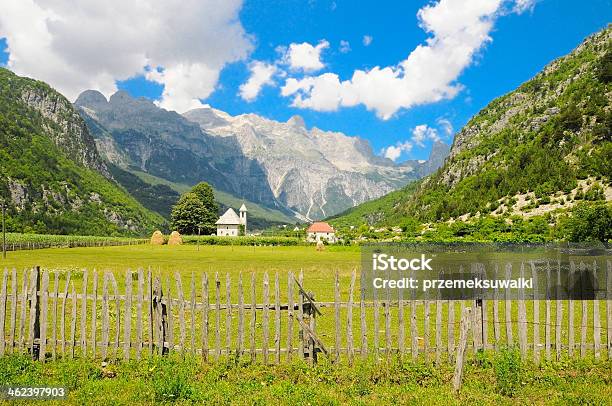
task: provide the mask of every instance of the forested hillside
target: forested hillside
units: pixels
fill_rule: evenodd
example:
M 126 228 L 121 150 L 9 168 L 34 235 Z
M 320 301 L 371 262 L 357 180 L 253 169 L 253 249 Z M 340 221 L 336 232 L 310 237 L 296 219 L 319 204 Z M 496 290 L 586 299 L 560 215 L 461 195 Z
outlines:
M 114 182 L 108 168 L 99 157 L 94 141 L 82 119 L 68 100 L 43 82 L 17 76 L 4 68 L 0 68 L 0 194 L 7 202 L 7 225 L 8 231 L 69 234 L 140 234 L 147 233 L 162 223 L 163 219 L 142 206 Z

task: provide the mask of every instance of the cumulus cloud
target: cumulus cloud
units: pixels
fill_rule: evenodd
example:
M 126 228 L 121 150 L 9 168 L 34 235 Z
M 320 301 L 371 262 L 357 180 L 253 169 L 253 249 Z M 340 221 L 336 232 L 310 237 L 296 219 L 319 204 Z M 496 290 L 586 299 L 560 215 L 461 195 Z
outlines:
M 393 160 L 391 161 L 396 161 L 400 157 L 403 152 L 410 152 L 413 147 L 412 143 L 406 141 L 404 142 L 399 142 L 395 145 L 389 146 L 383 149 L 383 157 Z
M 445 118 L 438 118 L 436 121 L 437 125 L 441 128 L 444 133 L 446 137 L 450 137 L 453 134 L 454 130 L 452 123 L 447 119 Z
M 364 35 L 362 41 L 363 45 L 367 47 L 368 46 L 372 43 L 373 39 L 373 37 L 369 35 Z
M 240 86 L 239 93 L 242 98 L 247 101 L 251 101 L 255 100 L 264 86 L 274 84 L 273 77 L 277 71 L 276 65 L 266 63 L 261 61 L 255 61 L 250 64 L 249 68 L 251 74 L 248 80 Z
M 351 78 L 342 81 L 337 74 L 328 72 L 318 76 L 309 76 L 299 79 L 288 79 L 282 90 L 283 96 L 293 96 L 292 106 L 324 111 L 332 111 L 342 107 L 349 107 L 363 104 L 369 110 L 375 111 L 379 118 L 388 119 L 401 109 L 407 109 L 417 105 L 431 103 L 455 97 L 463 87 L 456 81 L 463 70 L 473 62 L 475 54 L 491 41 L 489 34 L 497 17 L 505 12 L 505 4 L 516 5 L 516 1 L 524 2 L 527 0 L 474 0 L 467 2 L 459 0 L 439 0 L 420 9 L 417 15 L 420 26 L 430 35 L 426 42 L 417 46 L 405 59 L 394 66 L 382 67 L 377 66 L 369 70 L 355 70 Z
M 339 51 L 342 53 L 347 53 L 351 51 L 351 49 L 349 41 L 343 40 L 340 41 Z
M 70 0 L 3 0 L 0 16 L 0 37 L 7 37 L 9 57 L 8 67 L 17 73 L 46 81 L 73 100 L 84 89 L 97 89 L 108 95 L 116 90 L 115 82 L 143 74 L 149 79 L 164 85 L 160 106 L 173 110 L 182 111 L 202 105 L 199 99 L 208 97 L 215 88 L 221 69 L 228 63 L 244 59 L 253 47 L 238 18 L 242 0 L 154 0 L 146 3 L 117 0 L 79 2 L 78 7 Z
M 439 141 L 440 137 L 437 130 L 434 128 L 432 128 L 425 124 L 421 124 L 416 126 L 412 131 L 412 137 L 411 139 L 413 143 L 420 147 L 424 147 L 425 141 L 429 140 L 434 141 Z
M 306 42 L 300 43 L 301 44 L 295 43 L 290 44 L 284 58 L 285 63 L 288 64 L 291 69 L 296 70 L 301 70 L 307 72 L 314 72 L 323 69 L 325 65 L 321 60 L 321 54 L 323 50 L 329 47 L 329 42 L 325 40 L 321 40 L 316 46 L 314 46 Z

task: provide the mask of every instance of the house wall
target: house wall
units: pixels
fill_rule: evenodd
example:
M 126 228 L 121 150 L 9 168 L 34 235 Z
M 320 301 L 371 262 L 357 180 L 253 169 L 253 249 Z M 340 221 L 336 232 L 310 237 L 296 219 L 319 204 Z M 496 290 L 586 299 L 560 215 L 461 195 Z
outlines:
M 334 243 L 336 242 L 336 238 L 335 233 L 326 233 L 320 232 L 312 233 L 314 232 L 309 232 L 307 236 L 307 241 L 309 242 L 326 241 L 329 243 Z
M 237 225 L 218 225 L 217 228 L 217 236 L 226 236 L 235 237 L 239 235 L 239 226 Z

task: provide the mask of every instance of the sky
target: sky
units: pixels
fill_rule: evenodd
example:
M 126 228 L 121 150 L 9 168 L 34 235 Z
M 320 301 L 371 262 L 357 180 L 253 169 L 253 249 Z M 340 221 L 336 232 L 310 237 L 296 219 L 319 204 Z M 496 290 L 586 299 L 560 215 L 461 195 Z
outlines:
M 430 1 L 250 0 L 220 0 L 82 1 L 77 8 L 70 0 L 2 0 L 0 19 L 0 63 L 18 74 L 46 81 L 73 101 L 83 89 L 98 89 L 108 97 L 118 89 L 155 100 L 160 107 L 181 112 L 208 105 L 233 114 L 255 113 L 282 122 L 299 113 L 308 126 L 369 139 L 375 153 L 399 162 L 409 159 L 426 159 L 435 140 L 451 143 L 454 133 L 488 103 L 530 79 L 548 63 L 572 50 L 587 36 L 607 26 L 612 19 L 612 0 L 434 0 Z

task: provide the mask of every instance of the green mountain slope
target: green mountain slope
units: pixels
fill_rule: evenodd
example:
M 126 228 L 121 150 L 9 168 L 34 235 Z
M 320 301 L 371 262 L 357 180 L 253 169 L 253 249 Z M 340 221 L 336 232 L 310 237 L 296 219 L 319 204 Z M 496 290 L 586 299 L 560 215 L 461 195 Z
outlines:
M 458 238 L 524 240 L 543 238 L 567 238 L 580 240 L 584 237 L 568 235 L 568 225 L 584 211 L 590 213 L 612 211 L 612 40 L 612 29 L 608 28 L 588 38 L 570 54 L 551 63 L 540 73 L 514 91 L 493 101 L 470 120 L 456 136 L 449 156 L 439 170 L 424 180 L 376 200 L 368 202 L 329 220 L 338 227 L 362 225 L 397 226 L 409 221 L 425 224 L 422 231 L 405 235 L 437 239 Z
M 565 212 L 582 201 L 608 201 L 612 200 L 612 47 L 612 29 L 608 28 L 588 38 L 570 54 L 551 63 L 540 73 L 514 91 L 493 101 L 470 120 L 456 136 L 449 156 L 440 169 L 422 182 L 390 209 L 385 202 L 399 196 L 398 192 L 358 207 L 335 221 L 341 223 L 349 220 L 352 213 L 361 213 L 362 220 L 371 216 L 380 207 L 377 224 L 388 224 L 392 218 L 413 217 L 423 222 L 436 222 L 459 219 L 464 220 L 490 215 L 500 217 L 520 216 L 527 218 Z
M 163 222 L 162 217 L 146 209 L 114 182 L 108 169 L 99 156 L 94 141 L 82 119 L 67 99 L 44 83 L 16 75 L 0 67 L 0 194 L 7 202 L 8 210 L 7 223 L 9 231 L 69 234 L 100 234 L 111 235 L 148 233 Z

